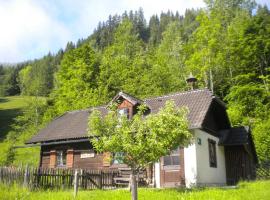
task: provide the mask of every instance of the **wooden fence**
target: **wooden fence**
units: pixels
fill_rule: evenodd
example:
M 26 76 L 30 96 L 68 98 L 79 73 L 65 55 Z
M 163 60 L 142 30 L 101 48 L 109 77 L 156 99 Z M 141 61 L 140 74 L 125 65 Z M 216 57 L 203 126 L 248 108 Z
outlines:
M 263 163 L 265 164 L 258 165 L 256 169 L 256 179 L 270 179 L 270 163 Z
M 115 188 L 119 185 L 116 184 L 114 179 L 118 176 L 119 172 L 116 170 L 86 170 L 78 169 L 80 170 L 68 169 L 53 169 L 31 168 L 26 167 L 24 168 L 0 167 L 0 183 L 10 184 L 14 183 L 32 188 L 42 188 L 65 189 L 72 188 L 74 184 L 75 180 L 75 171 L 76 173 L 76 179 L 77 188 L 88 189 L 104 189 Z

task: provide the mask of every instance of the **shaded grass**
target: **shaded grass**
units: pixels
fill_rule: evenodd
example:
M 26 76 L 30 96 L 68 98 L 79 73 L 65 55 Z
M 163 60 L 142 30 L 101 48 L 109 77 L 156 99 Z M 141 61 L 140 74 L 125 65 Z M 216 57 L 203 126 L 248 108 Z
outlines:
M 9 162 L 13 162 L 12 164 L 19 165 L 26 164 L 35 165 L 38 163 L 39 155 L 39 148 L 31 148 L 15 149 L 11 149 L 12 146 L 17 145 L 23 145 L 25 140 L 29 139 L 32 135 L 31 130 L 27 130 L 22 133 L 16 132 L 12 127 L 14 123 L 15 118 L 21 114 L 23 110 L 31 101 L 33 97 L 27 96 L 11 96 L 9 97 L 0 97 L 0 165 L 5 165 L 10 164 Z M 11 136 L 13 138 L 16 134 L 16 141 L 13 139 L 7 139 Z
M 0 100 L 0 141 L 2 141 L 11 129 L 11 126 L 15 118 L 21 113 L 21 109 L 27 105 L 27 101 L 28 97 L 20 96 L 13 96 L 9 97 L 1 97 Z
M 175 200 L 242 200 L 266 200 L 270 199 L 270 181 L 258 181 L 254 182 L 246 182 L 240 183 L 238 188 L 234 189 L 211 188 L 199 189 L 185 190 L 187 189 L 153 189 L 139 188 L 139 200 L 168 200 L 166 199 Z M 0 199 L 10 200 L 13 199 L 22 199 L 37 200 L 35 199 L 44 200 L 68 200 L 74 199 L 72 195 L 72 190 L 62 191 L 30 191 L 17 186 L 8 187 L 0 184 Z M 95 200 L 101 199 L 108 200 L 123 200 L 130 199 L 130 193 L 128 190 L 121 189 L 117 190 L 106 190 L 108 191 L 101 190 L 83 191 L 79 191 L 78 195 L 76 199 L 80 200 L 84 200 L 88 199 Z

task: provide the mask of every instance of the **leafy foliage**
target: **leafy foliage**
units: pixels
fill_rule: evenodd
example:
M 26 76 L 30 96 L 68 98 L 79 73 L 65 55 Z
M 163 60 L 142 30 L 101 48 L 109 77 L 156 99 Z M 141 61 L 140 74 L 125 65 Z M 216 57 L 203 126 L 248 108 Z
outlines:
M 142 98 L 187 90 L 185 80 L 191 71 L 199 80 L 198 88 L 203 88 L 207 87 L 228 104 L 228 111 L 233 125 L 250 125 L 254 131 L 253 134 L 258 152 L 267 152 L 267 146 L 263 144 L 260 135 L 267 136 L 259 132 L 265 130 L 269 121 L 270 87 L 270 11 L 266 6 L 256 5 L 253 0 L 206 0 L 207 9 L 188 9 L 183 16 L 169 11 L 151 17 L 148 24 L 145 20 L 143 10 L 125 12 L 121 15 L 109 16 L 107 21 L 99 23 L 92 35 L 85 39 L 79 39 L 77 43 L 68 42 L 65 49 L 53 54 L 49 54 L 40 59 L 29 61 L 12 66 L 0 66 L 0 96 L 19 94 L 44 96 L 48 97 L 47 106 L 41 123 L 45 123 L 60 114 L 68 110 L 81 109 L 106 103 L 121 89 L 133 95 Z M 266 160 L 266 154 L 260 153 L 260 160 Z
M 120 152 L 124 153 L 124 163 L 128 164 L 131 168 L 136 170 L 147 165 L 152 162 L 157 161 L 162 156 L 167 154 L 179 146 L 185 146 L 189 144 L 192 137 L 192 134 L 188 131 L 187 110 L 183 108 L 177 110 L 173 102 L 167 102 L 164 108 L 160 110 L 157 114 L 151 114 L 143 116 L 146 109 L 145 105 L 140 107 L 138 113 L 134 115 L 132 119 L 128 119 L 126 116 L 119 117 L 116 110 L 112 111 L 102 119 L 100 112 L 95 109 L 89 118 L 89 135 L 93 138 L 91 141 L 97 151 L 102 152 L 108 151 L 114 153 Z
M 46 109 L 47 105 L 46 99 L 38 97 L 28 97 L 26 101 L 26 106 L 22 108 L 22 113 L 14 119 L 14 123 L 12 125 L 11 129 L 8 133 L 6 138 L 3 143 L 3 146 L 1 146 L 1 151 L 2 153 L 0 159 L 0 165 L 9 165 L 14 164 L 19 165 L 24 164 L 33 165 L 37 165 L 38 161 L 39 153 L 39 148 L 29 148 L 17 149 L 13 147 L 17 146 L 24 145 L 24 143 L 38 131 L 43 126 L 46 121 L 43 116 Z M 30 153 L 34 156 L 29 156 Z
M 69 50 L 64 56 L 61 62 L 60 68 L 56 74 L 56 88 L 52 95 L 54 99 L 55 105 L 59 113 L 69 110 L 74 109 L 79 109 L 84 108 L 90 106 L 96 105 L 100 102 L 97 97 L 97 78 L 99 74 L 99 67 L 98 69 L 99 59 L 98 55 L 89 45 L 85 44 L 78 48 Z

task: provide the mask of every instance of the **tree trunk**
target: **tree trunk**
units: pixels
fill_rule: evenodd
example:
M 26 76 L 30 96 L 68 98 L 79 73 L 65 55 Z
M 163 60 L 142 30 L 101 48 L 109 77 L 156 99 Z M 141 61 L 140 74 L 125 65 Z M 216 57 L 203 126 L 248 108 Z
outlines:
M 134 200 L 138 200 L 138 196 L 137 185 L 137 176 L 136 176 L 137 174 L 135 170 L 132 170 L 131 176 L 130 179 L 131 195 L 131 199 Z
M 214 88 L 213 79 L 212 70 L 210 67 L 210 87 L 213 94 L 214 92 Z

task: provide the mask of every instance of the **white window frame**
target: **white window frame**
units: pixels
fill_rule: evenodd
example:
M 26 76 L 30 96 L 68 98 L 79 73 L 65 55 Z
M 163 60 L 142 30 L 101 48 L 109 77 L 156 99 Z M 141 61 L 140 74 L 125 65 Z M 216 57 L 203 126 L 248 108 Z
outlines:
M 56 153 L 56 163 L 57 167 L 66 167 L 67 161 L 67 152 L 64 150 L 57 150 Z M 65 155 L 65 159 L 64 157 Z

